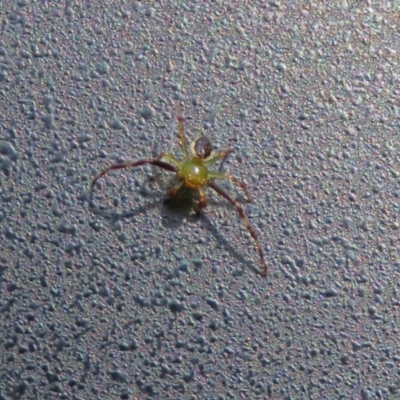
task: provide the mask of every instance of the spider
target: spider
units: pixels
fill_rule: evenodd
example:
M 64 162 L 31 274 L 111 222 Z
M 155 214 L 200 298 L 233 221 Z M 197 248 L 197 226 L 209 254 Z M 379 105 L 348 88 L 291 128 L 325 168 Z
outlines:
M 200 136 L 190 144 L 188 149 L 184 127 L 184 121 L 180 107 L 176 104 L 180 145 L 183 155 L 183 160 L 180 160 L 170 153 L 162 152 L 155 158 L 142 159 L 115 164 L 112 165 L 100 172 L 91 182 L 90 190 L 92 191 L 97 181 L 105 175 L 114 170 L 132 168 L 147 164 L 153 165 L 176 174 L 178 181 L 172 188 L 170 192 L 172 198 L 177 196 L 179 189 L 183 186 L 199 192 L 199 201 L 198 205 L 200 210 L 204 209 L 207 205 L 207 200 L 205 191 L 206 187 L 210 187 L 234 206 L 247 229 L 255 242 L 259 254 L 261 266 L 261 275 L 266 276 L 268 271 L 267 264 L 265 260 L 263 251 L 256 232 L 250 222 L 241 204 L 222 188 L 214 182 L 218 179 L 227 179 L 243 190 L 246 196 L 246 201 L 251 202 L 252 198 L 245 184 L 230 174 L 220 171 L 211 171 L 209 168 L 219 161 L 223 162 L 233 151 L 231 148 L 217 153 L 213 151 L 212 143 L 208 137 L 204 136 Z

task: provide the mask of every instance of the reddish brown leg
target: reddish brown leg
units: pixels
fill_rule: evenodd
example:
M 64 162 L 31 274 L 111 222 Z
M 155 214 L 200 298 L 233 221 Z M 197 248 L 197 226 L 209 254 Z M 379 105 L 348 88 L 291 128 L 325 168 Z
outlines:
M 262 248 L 257 235 L 248 218 L 241 204 L 231 197 L 228 193 L 213 182 L 209 182 L 208 185 L 210 187 L 227 200 L 235 207 L 240 216 L 243 221 L 245 226 L 251 235 L 255 242 L 260 258 L 262 268 L 261 275 L 266 276 L 268 272 L 268 267 L 263 254 Z
M 199 187 L 198 189 L 200 196 L 199 202 L 198 205 L 200 210 L 204 209 L 207 205 L 207 201 L 205 191 L 203 187 Z
M 173 198 L 177 197 L 178 192 L 179 190 L 182 186 L 184 182 L 182 181 L 180 181 L 174 185 L 170 191 L 170 196 Z
M 252 197 L 244 182 L 243 182 L 239 180 L 233 176 L 229 174 L 226 174 L 226 178 L 229 179 L 238 186 L 244 191 L 248 202 L 252 202 Z
M 172 172 L 177 172 L 177 168 L 170 164 L 156 159 L 142 159 L 136 161 L 117 164 L 112 165 L 102 171 L 92 180 L 90 188 L 92 190 L 97 181 L 102 177 L 112 170 L 123 169 L 131 168 L 147 164 L 153 165 Z

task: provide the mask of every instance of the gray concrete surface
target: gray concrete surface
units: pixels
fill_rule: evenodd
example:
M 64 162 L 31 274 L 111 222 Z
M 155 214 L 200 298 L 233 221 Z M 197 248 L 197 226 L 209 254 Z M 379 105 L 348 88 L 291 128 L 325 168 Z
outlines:
M 397 2 L 368 2 L 248 1 L 5 1 L 0 2 L 0 399 L 399 399 L 399 278 L 400 274 L 399 239 L 399 6 Z M 110 173 L 89 197 L 89 182 L 99 171 L 114 162 L 153 156 L 163 149 L 179 154 L 175 103 L 182 104 L 187 135 L 192 139 L 204 131 L 220 150 L 231 146 L 236 150 L 223 167 L 248 183 L 255 200 L 245 208 L 259 235 L 270 267 L 267 279 L 258 276 L 259 260 L 254 244 L 232 206 L 210 193 L 210 204 L 202 217 L 196 218 L 191 207 L 163 202 L 171 182 L 168 173 L 149 167 Z M 237 195 L 236 189 L 225 181 L 224 188 Z

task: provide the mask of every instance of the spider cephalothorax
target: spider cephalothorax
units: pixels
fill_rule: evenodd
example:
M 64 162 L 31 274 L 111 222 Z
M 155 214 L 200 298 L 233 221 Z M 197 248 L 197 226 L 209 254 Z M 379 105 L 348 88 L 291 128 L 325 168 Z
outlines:
M 184 158 L 180 160 L 170 153 L 161 152 L 156 158 L 150 159 L 144 159 L 112 165 L 99 173 L 92 181 L 91 186 L 92 190 L 98 179 L 113 170 L 131 168 L 147 164 L 153 165 L 172 172 L 176 173 L 178 180 L 176 184 L 171 190 L 171 197 L 176 196 L 178 191 L 183 185 L 193 190 L 197 190 L 199 194 L 199 208 L 202 209 L 207 206 L 205 188 L 209 187 L 231 203 L 236 209 L 256 244 L 262 267 L 261 273 L 265 276 L 268 271 L 263 252 L 258 237 L 247 216 L 241 204 L 223 189 L 215 183 L 215 179 L 228 179 L 244 191 L 248 201 L 252 201 L 251 196 L 247 189 L 246 185 L 233 176 L 227 173 L 219 171 L 211 171 L 209 168 L 218 161 L 224 161 L 227 156 L 232 152 L 232 148 L 220 152 L 214 153 L 212 144 L 209 138 L 205 136 L 201 136 L 195 140 L 189 145 L 190 153 L 189 153 L 184 130 L 183 118 L 179 106 L 177 106 L 178 114 L 179 137 L 182 151 Z

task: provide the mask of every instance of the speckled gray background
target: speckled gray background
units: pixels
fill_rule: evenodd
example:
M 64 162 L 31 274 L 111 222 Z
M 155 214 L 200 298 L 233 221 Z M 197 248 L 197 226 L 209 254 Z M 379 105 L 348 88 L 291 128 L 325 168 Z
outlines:
M 400 307 L 399 207 L 399 62 L 400 38 L 398 2 L 390 1 L 335 1 L 312 6 L 309 1 L 44 1 L 0 0 L 0 235 L 0 399 L 400 399 L 399 313 Z M 232 147 L 236 150 L 223 167 L 247 182 L 256 200 L 245 207 L 260 237 L 270 267 L 267 280 L 256 274 L 260 262 L 253 243 L 232 207 L 212 193 L 204 217 L 195 218 L 191 209 L 163 204 L 164 193 L 168 193 L 168 173 L 149 167 L 113 173 L 100 181 L 91 199 L 88 189 L 92 176 L 112 162 L 153 156 L 163 149 L 178 153 L 175 102 L 182 106 L 187 134 L 191 139 L 204 129 L 219 149 Z M 226 189 L 236 193 L 232 184 L 224 183 Z

